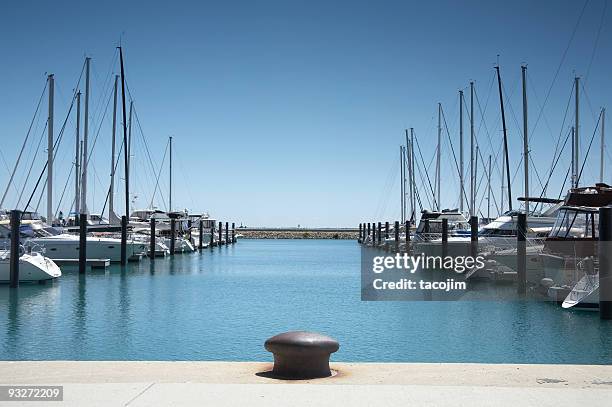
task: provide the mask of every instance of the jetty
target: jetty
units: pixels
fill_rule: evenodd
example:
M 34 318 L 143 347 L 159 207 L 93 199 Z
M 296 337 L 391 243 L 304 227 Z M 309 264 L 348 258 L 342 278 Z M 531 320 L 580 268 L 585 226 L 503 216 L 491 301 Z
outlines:
M 240 234 L 241 238 L 250 239 L 332 239 L 357 240 L 359 236 L 359 228 L 319 228 L 281 227 L 277 228 L 267 227 L 243 227 L 237 229 L 236 233 Z

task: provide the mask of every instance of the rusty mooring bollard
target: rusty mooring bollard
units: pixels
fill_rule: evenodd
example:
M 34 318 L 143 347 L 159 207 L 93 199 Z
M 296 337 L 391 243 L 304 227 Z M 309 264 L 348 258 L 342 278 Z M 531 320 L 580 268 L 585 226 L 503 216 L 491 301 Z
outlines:
M 298 331 L 293 331 L 280 334 L 266 340 L 265 345 L 265 349 L 274 354 L 274 365 L 272 373 L 275 377 L 287 379 L 304 379 L 319 378 L 331 376 L 331 371 L 329 365 L 329 361 L 330 355 L 339 349 L 339 343 L 334 339 L 324 335 L 312 332 Z

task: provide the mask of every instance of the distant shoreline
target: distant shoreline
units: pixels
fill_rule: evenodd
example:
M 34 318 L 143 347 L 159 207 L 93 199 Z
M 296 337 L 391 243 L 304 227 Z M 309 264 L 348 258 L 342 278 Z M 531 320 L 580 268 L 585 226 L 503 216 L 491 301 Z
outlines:
M 326 239 L 357 240 L 359 231 L 354 228 L 273 228 L 263 227 L 261 228 L 240 228 L 236 229 L 236 233 L 241 235 L 245 239 Z

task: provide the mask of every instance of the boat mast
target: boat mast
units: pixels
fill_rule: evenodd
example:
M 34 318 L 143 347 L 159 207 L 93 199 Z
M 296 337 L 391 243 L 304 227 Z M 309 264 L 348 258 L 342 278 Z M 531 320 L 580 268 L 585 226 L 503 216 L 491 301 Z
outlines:
M 122 47 L 120 46 L 117 48 L 119 49 L 121 72 L 122 101 L 123 132 L 124 156 L 125 185 L 125 216 L 129 218 L 129 162 L 128 153 L 127 126 L 126 102 L 125 83 L 125 77 L 123 57 L 122 51 Z
M 600 182 L 603 183 L 604 175 L 604 158 L 605 140 L 604 136 L 605 126 L 605 108 L 602 108 L 601 113 L 601 140 L 600 161 Z
M 402 223 L 404 222 L 405 210 L 404 206 L 405 204 L 404 181 L 405 181 L 404 172 L 403 146 L 400 145 L 400 162 L 399 160 L 400 168 L 400 190 L 401 198 L 400 202 L 401 210 L 400 218 Z
M 474 83 L 472 80 L 470 83 L 470 202 L 469 204 L 470 216 L 474 216 L 475 189 L 474 182 L 474 146 L 475 142 L 474 123 Z
M 109 193 L 109 221 L 112 225 L 115 221 L 114 200 L 114 187 L 116 151 L 116 129 L 117 107 L 117 100 L 118 82 L 119 76 L 115 74 L 114 83 L 113 108 L 112 129 L 112 136 L 111 159 L 110 188 Z
M 479 152 L 479 148 L 480 147 L 476 146 L 476 150 L 475 163 L 474 170 L 475 182 L 476 184 L 477 176 L 478 158 Z M 476 205 L 474 208 L 474 213 L 477 214 Z M 476 196 L 475 198 L 475 203 L 476 201 Z
M 495 67 L 497 74 L 501 113 L 503 130 L 504 149 L 504 153 L 505 167 L 507 179 L 508 197 L 508 208 L 511 212 L 512 208 L 512 198 L 510 177 L 509 158 L 508 154 L 507 133 L 503 100 L 502 86 L 499 65 Z
M 415 214 L 416 201 L 415 199 L 416 191 L 415 176 L 414 153 L 414 133 L 413 128 L 410 128 L 410 151 L 409 156 L 410 164 L 410 211 L 411 209 L 410 215 L 410 219 L 411 223 Z
M 527 103 L 526 80 L 526 71 L 527 67 L 525 65 L 521 66 L 522 74 L 522 81 L 523 103 L 523 138 L 524 172 L 524 185 L 525 207 L 525 212 L 528 217 L 529 215 L 529 161 L 528 138 L 528 114 Z
M 490 218 L 490 209 L 491 189 L 491 155 L 489 155 L 488 158 L 488 184 L 487 191 L 488 189 L 487 196 L 487 222 Z
M 460 212 L 464 212 L 464 161 L 463 138 L 463 92 L 461 89 L 459 92 L 459 113 L 460 111 L 459 120 L 459 129 L 460 141 L 459 145 L 460 153 L 460 194 L 459 192 L 460 198 Z
M 88 150 L 88 135 L 89 113 L 90 82 L 90 62 L 91 58 L 86 57 L 85 99 L 84 114 L 84 128 L 83 145 L 81 153 L 82 155 L 82 167 L 81 196 L 81 200 L 80 209 L 82 213 L 87 214 L 87 180 L 88 158 L 87 154 Z
M 573 187 L 578 188 L 579 166 L 580 168 L 579 161 L 579 81 L 580 77 L 575 77 L 575 113 L 574 136 L 573 140 L 574 142 L 574 178 L 573 176 L 574 183 Z
M 133 100 L 130 100 L 129 114 L 128 119 L 128 167 L 130 167 L 131 163 L 131 158 L 132 136 L 132 129 L 133 107 Z
M 74 206 L 75 219 L 77 219 L 76 223 L 78 223 L 78 215 L 80 214 L 80 173 L 81 169 L 80 162 L 81 164 L 80 157 L 80 103 L 81 93 L 82 92 L 78 91 L 76 97 L 77 97 L 76 120 L 75 164 L 75 201 Z
M 437 146 L 436 169 L 436 193 L 437 197 L 435 198 L 438 212 L 441 210 L 440 197 L 440 192 L 441 170 L 441 103 L 438 103 L 438 133 Z
M 48 77 L 49 84 L 48 103 L 48 152 L 47 175 L 47 223 L 51 226 L 53 223 L 53 186 L 52 182 L 53 178 L 53 157 L 54 141 L 53 130 L 54 108 L 54 75 L 50 74 Z
M 172 136 L 170 136 L 169 139 L 169 212 L 172 212 Z

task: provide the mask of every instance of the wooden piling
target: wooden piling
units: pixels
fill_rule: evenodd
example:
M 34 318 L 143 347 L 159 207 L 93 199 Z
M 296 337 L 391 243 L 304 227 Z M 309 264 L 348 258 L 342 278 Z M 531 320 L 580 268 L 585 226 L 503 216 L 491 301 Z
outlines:
M 11 288 L 17 288 L 19 285 L 19 275 L 20 243 L 20 233 L 21 211 L 17 210 L 12 210 L 10 214 L 11 240 L 10 238 L 10 269 L 9 284 Z
M 219 222 L 218 243 L 218 246 L 220 246 L 222 245 L 223 227 L 223 223 L 221 222 Z
M 225 222 L 225 239 L 226 245 L 230 243 L 229 240 L 229 222 Z
M 410 223 L 411 222 L 407 221 L 405 223 L 405 251 L 408 252 L 409 252 L 410 246 Z
M 395 250 L 397 252 L 399 252 L 399 237 L 400 227 L 400 223 L 399 221 L 395 221 L 394 228 L 394 232 Z
M 446 256 L 448 252 L 448 219 L 443 217 L 442 222 L 442 257 L 446 257 Z
M 170 240 L 170 254 L 172 257 L 175 253 L 175 249 L 176 229 L 176 219 L 172 218 L 171 217 L 170 223 L 171 223 L 170 227 L 171 231 Z
M 204 220 L 200 219 L 199 224 L 199 243 L 198 245 L 199 251 L 202 251 L 203 247 L 203 221 Z
M 478 217 L 476 216 L 471 216 L 470 219 L 470 252 L 472 257 L 474 258 L 477 256 L 478 250 Z
M 520 296 L 526 294 L 527 280 L 526 269 L 527 271 L 526 247 L 527 219 L 526 213 L 520 213 L 517 217 L 517 288 L 517 292 Z
M 121 265 L 126 265 L 127 263 L 127 229 L 128 219 L 126 215 L 123 215 L 121 219 Z M 85 218 L 81 218 L 81 222 L 83 222 L 83 219 L 87 219 Z
M 214 243 L 215 229 L 215 222 L 212 222 L 211 229 L 210 245 L 211 251 L 214 247 Z
M 612 320 L 612 252 L 609 250 L 612 239 L 612 207 L 603 207 L 599 209 L 599 239 L 598 246 L 599 268 L 599 305 L 600 319 L 605 320 Z
M 363 226 L 361 222 L 359 225 L 359 235 L 358 242 L 360 243 L 362 242 L 362 238 Z
M 151 218 L 150 221 L 150 251 L 149 255 L 151 259 L 154 259 L 156 255 L 156 246 L 155 242 L 156 238 L 156 222 L 155 218 Z
M 372 247 L 375 247 L 376 245 L 376 224 L 374 221 L 372 224 L 371 238 L 372 242 L 371 243 Z
M 382 223 L 380 222 L 378 222 L 377 239 L 378 237 L 378 245 L 380 245 L 382 241 Z
M 389 223 L 387 220 L 385 223 L 385 239 L 388 239 L 389 237 Z
M 236 231 L 235 222 L 232 222 L 232 231 L 231 238 L 232 244 L 236 243 Z
M 79 274 L 85 274 L 87 265 L 87 246 L 86 242 L 87 228 L 87 216 L 84 212 L 79 215 Z M 123 236 L 123 221 L 122 223 L 122 238 Z M 123 246 L 122 248 L 122 260 L 123 258 Z M 123 244 L 123 237 L 122 239 L 122 246 Z
M 364 242 L 366 238 L 370 236 L 371 232 L 371 224 L 369 223 L 367 223 L 367 234 L 364 239 Z

